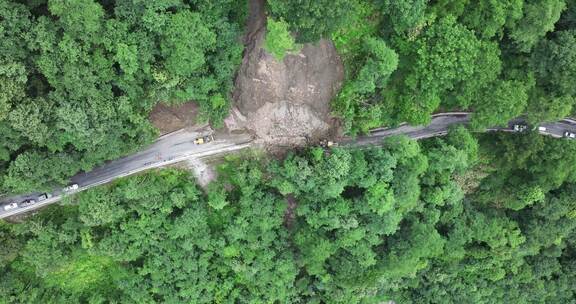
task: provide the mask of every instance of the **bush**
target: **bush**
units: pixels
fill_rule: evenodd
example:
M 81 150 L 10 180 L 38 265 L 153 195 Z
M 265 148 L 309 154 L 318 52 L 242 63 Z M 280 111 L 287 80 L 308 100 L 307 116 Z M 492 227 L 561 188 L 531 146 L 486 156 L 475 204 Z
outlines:
M 271 18 L 268 18 L 267 23 L 267 32 L 266 39 L 264 43 L 264 48 L 275 57 L 278 61 L 282 61 L 288 51 L 292 51 L 296 49 L 295 39 L 290 35 L 288 28 L 288 24 L 283 20 L 276 21 Z

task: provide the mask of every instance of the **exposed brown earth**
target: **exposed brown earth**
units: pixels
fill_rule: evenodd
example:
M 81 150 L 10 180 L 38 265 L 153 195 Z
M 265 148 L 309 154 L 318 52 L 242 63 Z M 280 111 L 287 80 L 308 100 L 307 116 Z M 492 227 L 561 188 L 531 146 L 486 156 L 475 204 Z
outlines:
M 337 122 L 330 114 L 330 101 L 337 93 L 344 78 L 343 65 L 332 43 L 325 39 L 316 44 L 306 44 L 298 54 L 288 54 L 281 63 L 262 48 L 266 31 L 265 26 L 266 18 L 263 0 L 251 0 L 250 5 L 251 13 L 245 38 L 246 49 L 242 65 L 237 75 L 233 97 L 235 106 L 230 117 L 225 122 L 229 130 L 247 129 L 255 135 L 257 140 L 269 147 L 296 146 L 305 144 L 310 140 L 314 141 L 333 135 L 336 131 Z
M 180 105 L 171 106 L 161 103 L 156 105 L 151 112 L 149 118 L 154 126 L 160 130 L 160 135 L 166 134 L 183 128 L 194 126 L 196 122 L 196 117 L 198 110 L 197 105 L 193 102 L 187 102 Z
M 340 89 L 344 76 L 343 66 L 334 46 L 329 40 L 322 40 L 315 44 L 307 44 L 297 53 L 287 55 L 282 62 L 278 61 L 262 47 L 266 33 L 265 0 L 249 0 L 250 14 L 244 39 L 245 51 L 242 64 L 237 74 L 233 96 L 234 103 L 230 116 L 224 121 L 228 131 L 249 131 L 254 135 L 257 143 L 261 143 L 270 150 L 277 151 L 288 147 L 301 146 L 318 141 L 323 138 L 331 138 L 338 134 L 339 121 L 331 116 L 330 102 Z M 197 107 L 193 101 L 176 106 L 170 106 L 160 103 L 151 111 L 150 120 L 160 131 L 161 135 L 192 126 L 196 123 Z

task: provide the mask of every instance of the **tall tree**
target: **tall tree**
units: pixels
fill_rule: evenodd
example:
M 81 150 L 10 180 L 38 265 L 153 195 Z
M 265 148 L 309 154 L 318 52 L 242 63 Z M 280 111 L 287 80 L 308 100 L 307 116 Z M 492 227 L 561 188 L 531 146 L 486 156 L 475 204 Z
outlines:
M 554 30 L 554 25 L 560 18 L 562 12 L 566 6 L 566 2 L 563 0 L 531 0 L 525 2 L 523 9 L 523 17 L 510 26 L 509 35 L 515 43 L 518 49 L 523 52 L 529 52 L 546 34 Z
M 272 15 L 276 18 L 281 18 L 287 21 L 291 26 L 291 30 L 297 33 L 297 40 L 300 42 L 314 42 L 322 38 L 328 38 L 333 33 L 346 23 L 351 14 L 354 14 L 354 7 L 350 1 L 344 0 L 329 1 L 327 0 L 291 0 L 287 1 L 277 0 L 267 0 Z

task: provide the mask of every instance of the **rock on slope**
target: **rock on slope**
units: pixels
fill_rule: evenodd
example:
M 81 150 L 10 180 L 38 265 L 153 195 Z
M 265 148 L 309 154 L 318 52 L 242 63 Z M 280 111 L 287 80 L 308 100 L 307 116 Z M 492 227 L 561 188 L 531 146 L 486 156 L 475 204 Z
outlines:
M 344 76 L 342 64 L 331 41 L 321 40 L 318 44 L 306 44 L 298 54 L 288 54 L 281 63 L 262 48 L 265 35 L 265 15 L 262 0 L 251 0 L 250 5 L 250 17 L 246 39 L 246 51 L 237 77 L 233 96 L 236 108 L 226 122 L 229 129 L 247 128 L 255 134 L 258 140 L 270 145 L 296 145 L 305 143 L 306 138 L 315 139 L 325 137 L 334 130 L 335 122 L 330 115 L 330 102 L 340 88 Z

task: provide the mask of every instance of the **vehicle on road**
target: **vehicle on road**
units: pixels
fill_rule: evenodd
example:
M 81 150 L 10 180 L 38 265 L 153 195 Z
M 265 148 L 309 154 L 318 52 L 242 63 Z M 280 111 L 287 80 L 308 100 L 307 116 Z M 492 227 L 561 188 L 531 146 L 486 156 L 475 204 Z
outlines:
M 43 201 L 52 197 L 53 196 L 49 193 L 44 193 L 40 195 L 37 199 L 39 202 L 42 201 Z
M 64 188 L 63 189 L 64 192 L 68 192 L 76 190 L 78 190 L 79 186 L 77 183 L 76 183 L 69 185 Z
M 572 139 L 576 138 L 576 134 L 569 131 L 565 131 L 564 133 L 564 137 L 567 138 Z
M 527 130 L 527 125 L 523 124 L 516 124 L 514 125 L 513 126 L 513 130 L 516 132 L 522 132 L 526 130 Z
M 538 126 L 538 131 L 543 132 L 544 132 L 548 129 L 546 127 L 540 126 L 539 128 Z
M 332 141 L 326 140 L 321 140 L 320 142 L 320 146 L 325 147 L 325 148 L 328 147 L 333 147 L 338 145 L 337 143 Z
M 199 145 L 207 143 L 213 141 L 214 139 L 213 135 L 207 135 L 205 136 L 199 137 L 194 140 L 194 144 Z
M 36 204 L 36 200 L 32 199 L 27 199 L 29 200 L 26 200 L 20 204 L 22 208 L 23 207 L 26 207 Z
M 12 203 L 10 203 L 3 206 L 3 209 L 6 211 L 18 208 L 18 203 L 14 202 Z

